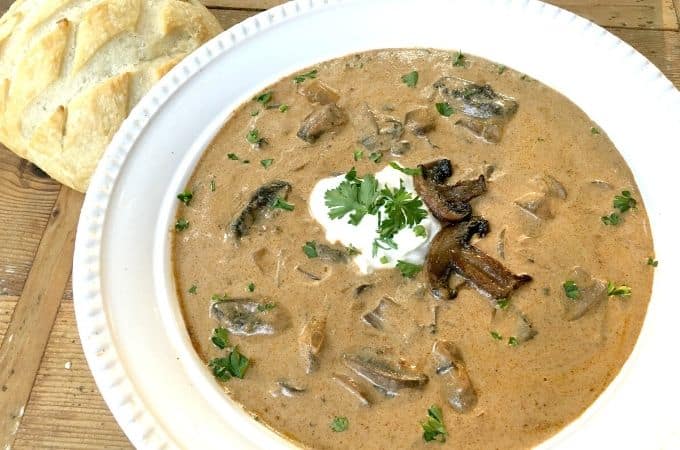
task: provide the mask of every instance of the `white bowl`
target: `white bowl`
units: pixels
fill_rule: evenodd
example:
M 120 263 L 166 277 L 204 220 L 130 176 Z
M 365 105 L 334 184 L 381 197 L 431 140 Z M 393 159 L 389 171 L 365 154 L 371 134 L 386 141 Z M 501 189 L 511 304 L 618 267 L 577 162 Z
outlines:
M 419 1 L 415 0 L 308 0 L 286 3 L 240 23 L 195 51 L 158 83 L 134 109 L 109 146 L 93 178 L 82 211 L 77 236 L 73 276 L 76 316 L 86 357 L 102 395 L 130 440 L 139 448 L 285 448 L 294 446 L 252 419 L 224 394 L 191 346 L 176 297 L 170 261 L 169 238 L 177 202 L 175 197 L 182 189 L 205 148 L 232 110 L 266 86 L 311 64 L 361 50 L 403 47 L 460 49 L 521 71 L 565 94 L 605 130 L 633 170 L 649 214 L 658 259 L 652 299 L 639 341 L 620 374 L 585 414 L 541 446 L 545 448 L 655 448 L 680 446 L 677 407 L 680 402 L 675 328 L 680 309 L 675 277 L 680 273 L 680 249 L 677 231 L 676 188 L 670 187 L 677 170 L 678 131 L 680 127 L 680 94 L 652 64 L 629 46 L 593 23 L 560 9 L 534 0 Z

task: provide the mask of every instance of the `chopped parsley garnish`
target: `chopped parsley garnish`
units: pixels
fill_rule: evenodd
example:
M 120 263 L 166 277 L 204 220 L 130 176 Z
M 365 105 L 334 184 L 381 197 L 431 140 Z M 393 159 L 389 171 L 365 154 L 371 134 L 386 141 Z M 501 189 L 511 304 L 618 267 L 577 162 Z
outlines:
M 252 292 L 251 293 L 255 291 L 255 284 L 253 282 L 249 282 L 247 286 L 247 287 L 248 292 Z
M 287 202 L 282 198 L 279 196 L 277 196 L 273 204 L 272 203 L 272 208 L 276 208 L 281 209 L 288 211 L 293 211 L 295 207 L 294 205 Z
M 353 154 L 354 161 L 358 161 L 363 158 L 364 154 L 363 150 L 359 150 L 361 149 L 354 151 Z
M 368 156 L 369 159 L 376 164 L 380 162 L 383 156 L 382 152 L 378 151 L 374 152 L 371 152 Z
M 177 198 L 183 203 L 187 206 L 189 205 L 193 197 L 193 193 L 191 191 L 185 190 L 185 191 L 177 195 Z
M 286 104 L 280 104 L 278 108 L 281 113 L 282 113 L 286 112 L 289 108 L 290 107 Z
M 270 167 L 274 161 L 274 159 L 264 159 L 260 161 L 261 165 L 266 169 Z
M 302 249 L 305 255 L 310 259 L 318 257 L 318 253 L 316 247 L 316 242 L 314 241 L 307 241 L 302 247 Z
M 612 282 L 608 281 L 607 286 L 607 292 L 608 296 L 615 296 L 624 297 L 632 295 L 632 290 L 629 286 L 623 285 L 618 286 Z
M 253 97 L 253 100 L 258 102 L 265 106 L 272 100 L 272 93 L 270 90 L 269 92 L 265 92 L 257 96 Z
M 575 282 L 576 281 L 570 280 L 568 280 L 563 283 L 563 288 L 566 296 L 571 299 L 578 299 L 580 295 L 580 291 L 578 287 Z
M 228 330 L 222 327 L 213 329 L 213 333 L 211 338 L 211 342 L 220 349 L 225 349 L 229 344 L 228 334 Z
M 317 68 L 310 71 L 299 75 L 298 75 L 293 78 L 294 83 L 298 84 L 303 82 L 308 79 L 313 79 L 317 77 L 318 72 Z
M 615 195 L 613 202 L 613 207 L 623 213 L 627 211 L 632 208 L 636 208 L 637 202 L 631 195 L 630 191 L 625 190 L 621 192 L 621 195 Z
M 418 237 L 423 237 L 423 238 L 427 237 L 427 233 L 425 227 L 422 225 L 416 225 L 413 229 L 414 234 Z
M 435 105 L 436 109 L 439 113 L 441 115 L 445 117 L 449 117 L 456 112 L 454 108 L 450 106 L 448 102 L 442 102 L 440 103 L 436 103 Z
M 347 430 L 349 425 L 349 421 L 347 417 L 341 416 L 337 416 L 331 421 L 330 426 L 330 428 L 335 432 L 342 432 Z
M 210 182 L 210 188 L 211 192 L 215 192 L 216 188 L 216 182 L 215 178 L 212 178 Z
M 658 260 L 657 260 L 652 257 L 648 257 L 647 261 L 647 265 L 654 267 L 657 267 L 658 265 Z
M 506 69 L 506 66 L 504 65 L 498 65 L 497 68 L 497 73 L 500 75 L 504 73 Z
M 388 259 L 390 258 L 385 255 L 383 255 L 382 257 L 381 255 L 380 261 L 382 264 L 386 264 L 389 263 L 390 260 Z
M 251 129 L 246 136 L 246 140 L 251 144 L 256 145 L 258 145 L 265 141 L 264 138 L 260 137 L 259 130 L 256 128 Z
M 496 301 L 495 306 L 498 309 L 506 309 L 509 305 L 509 299 L 505 298 L 501 298 Z
M 227 294 L 216 294 L 216 293 L 211 296 L 211 301 L 214 302 L 220 302 L 227 301 L 229 298 Z
M 427 216 L 427 212 L 423 207 L 423 201 L 418 197 L 413 197 L 411 193 L 406 190 L 402 181 L 399 188 L 392 188 L 386 187 L 381 190 L 381 202 L 384 207 L 387 218 L 382 220 L 379 216 L 379 223 L 378 230 L 381 240 L 390 239 L 400 230 L 407 227 L 413 227 L 419 223 Z
M 215 377 L 221 381 L 228 381 L 232 376 L 242 379 L 246 372 L 249 365 L 249 359 L 240 353 L 237 348 L 234 348 L 226 358 L 215 358 L 209 362 L 209 366 L 212 370 Z
M 177 232 L 180 232 L 186 230 L 189 226 L 190 223 L 184 218 L 179 218 L 176 222 L 174 227 Z
M 591 134 L 596 135 L 600 134 L 600 133 L 599 129 L 595 127 L 591 127 L 590 132 L 591 130 Z
M 398 170 L 407 175 L 413 176 L 420 175 L 422 174 L 422 170 L 420 167 L 412 168 L 408 168 L 400 166 L 399 164 L 393 161 L 388 164 L 394 169 Z
M 240 158 L 234 153 L 228 153 L 227 155 L 228 159 L 233 160 L 239 160 Z
M 621 222 L 621 218 L 619 214 L 615 213 L 611 213 L 610 215 L 601 217 L 602 222 L 606 225 L 610 225 L 614 226 L 619 224 Z
M 250 117 L 254 117 L 258 115 L 259 114 L 259 110 L 255 110 L 253 111 L 252 111 L 250 115 L 252 116 Z
M 378 207 L 377 202 L 379 197 L 378 188 L 378 184 L 374 176 L 369 174 L 362 179 L 356 178 L 356 171 L 353 169 L 346 174 L 345 178 L 337 188 L 326 191 L 324 198 L 326 206 L 330 207 L 329 216 L 332 219 L 342 218 L 349 213 L 349 223 L 356 226 L 366 214 L 376 214 Z
M 277 306 L 276 303 L 268 302 L 270 303 L 261 304 L 257 306 L 258 313 L 259 312 L 264 312 L 269 311 L 273 309 Z
M 499 341 L 503 339 L 502 335 L 501 335 L 496 331 L 490 331 L 490 334 L 492 338 Z
M 404 75 L 401 77 L 401 81 L 409 87 L 415 87 L 418 81 L 419 76 L 417 71 L 413 71 Z
M 408 278 L 413 278 L 422 270 L 422 266 L 405 261 L 401 260 L 398 260 L 396 266 L 396 267 L 401 273 L 403 277 Z
M 457 54 L 453 57 L 453 61 L 452 62 L 453 66 L 461 67 L 465 67 L 465 55 L 459 50 Z
M 349 245 L 346 249 L 349 256 L 354 256 L 360 254 L 362 252 L 352 245 Z
M 192 284 L 190 288 L 188 289 L 188 293 L 192 294 L 196 294 L 197 292 L 197 286 L 196 284 Z
M 433 405 L 427 410 L 428 417 L 421 425 L 423 429 L 423 438 L 426 442 L 437 441 L 443 443 L 446 441 L 447 432 L 443 420 L 443 414 L 442 410 L 439 406 Z
M 513 347 L 515 347 L 519 345 L 519 342 L 516 337 L 512 336 L 508 338 L 508 346 Z

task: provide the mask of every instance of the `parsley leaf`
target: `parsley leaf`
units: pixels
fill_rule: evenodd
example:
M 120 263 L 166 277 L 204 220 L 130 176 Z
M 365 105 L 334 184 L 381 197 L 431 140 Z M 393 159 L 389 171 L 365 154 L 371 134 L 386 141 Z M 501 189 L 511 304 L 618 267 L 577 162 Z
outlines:
M 440 103 L 436 103 L 435 106 L 440 115 L 444 116 L 445 117 L 449 117 L 456 112 L 454 108 L 450 106 L 448 102 L 442 102 Z
M 213 334 L 211 338 L 211 342 L 220 349 L 224 349 L 228 346 L 229 342 L 228 335 L 228 330 L 221 327 L 213 329 Z
M 599 129 L 595 127 L 591 127 L 590 132 L 591 130 L 591 134 L 596 135 L 600 134 L 600 133 Z
M 335 432 L 342 432 L 347 430 L 349 425 L 349 421 L 347 417 L 341 416 L 337 416 L 331 421 L 330 426 L 330 428 Z
M 282 198 L 279 196 L 277 196 L 274 202 L 271 207 L 274 208 L 282 209 L 288 211 L 293 211 L 295 207 L 294 205 L 287 202 Z
M 177 195 L 177 198 L 183 203 L 187 206 L 189 205 L 193 197 L 193 193 L 191 191 L 185 190 L 185 191 Z
M 247 286 L 247 290 L 250 292 L 254 292 L 255 290 L 255 284 L 253 282 L 249 282 Z
M 267 140 L 260 136 L 259 130 L 256 128 L 254 128 L 248 132 L 246 136 L 246 140 L 251 144 L 256 145 L 256 146 L 266 142 L 266 141 Z
M 184 218 L 179 218 L 176 222 L 174 227 L 177 232 L 180 232 L 185 230 L 189 227 L 190 223 Z
M 415 236 L 420 237 L 426 238 L 427 236 L 426 230 L 424 226 L 422 225 L 416 225 L 413 229 Z
M 308 79 L 313 79 L 317 77 L 318 72 L 317 68 L 310 71 L 299 75 L 298 75 L 293 78 L 294 83 L 298 84 L 303 82 Z
M 497 73 L 500 75 L 504 73 L 506 69 L 506 66 L 504 65 L 498 65 L 497 68 Z
M 190 288 L 188 289 L 188 293 L 192 294 L 196 294 L 197 292 L 197 286 L 196 284 L 192 284 Z
M 647 265 L 654 267 L 657 267 L 658 265 L 658 260 L 657 260 L 652 257 L 648 257 L 647 261 Z
M 277 306 L 276 303 L 268 302 L 270 303 L 261 304 L 257 306 L 258 313 L 259 312 L 264 312 L 269 311 L 273 309 Z
M 398 260 L 396 266 L 396 267 L 401 273 L 403 277 L 408 278 L 413 278 L 422 270 L 422 266 L 405 261 L 401 260 Z
M 496 301 L 495 306 L 498 309 L 506 309 L 509 305 L 509 299 L 505 298 L 501 298 Z
M 401 81 L 407 85 L 409 87 L 415 87 L 418 81 L 419 76 L 417 71 L 413 71 L 404 75 L 401 77 Z
M 266 169 L 270 167 L 274 161 L 274 159 L 264 159 L 260 161 L 261 165 Z
M 625 190 L 621 192 L 621 195 L 615 195 L 613 202 L 613 207 L 623 213 L 627 211 L 632 208 L 636 208 L 637 202 L 631 195 L 630 191 Z
M 363 150 L 359 150 L 361 149 L 354 151 L 353 154 L 354 161 L 357 161 L 363 158 L 364 154 Z
M 289 108 L 290 107 L 286 104 L 280 104 L 278 110 L 282 113 L 286 112 Z
M 447 432 L 443 420 L 443 414 L 442 410 L 439 406 L 433 405 L 427 410 L 428 417 L 421 425 L 423 429 L 423 438 L 427 443 L 435 440 L 442 443 L 446 441 Z
M 386 255 L 382 255 L 384 256 L 381 256 L 380 260 L 379 260 L 381 264 L 386 264 L 390 262 L 389 257 L 386 256 Z
M 502 335 L 495 331 L 490 331 L 490 334 L 492 338 L 499 341 L 503 339 Z
M 272 99 L 272 93 L 273 92 L 269 91 L 261 94 L 257 96 L 253 97 L 253 101 L 256 101 L 260 103 L 264 106 L 266 106 Z
M 572 280 L 568 280 L 563 283 L 563 288 L 566 296 L 571 299 L 578 299 L 580 295 L 580 291 L 578 287 L 574 281 Z
M 608 296 L 615 296 L 624 297 L 632 295 L 632 290 L 629 286 L 623 285 L 618 286 L 610 281 L 608 281 L 607 286 L 607 292 Z
M 383 156 L 382 152 L 378 151 L 377 151 L 369 154 L 368 158 L 373 162 L 377 164 L 378 163 L 380 162 Z
M 367 213 L 374 214 L 377 208 L 376 203 L 378 199 L 378 185 L 377 181 L 373 175 L 367 175 L 362 179 L 356 178 L 356 172 L 353 168 L 346 176 L 337 188 L 326 191 L 324 196 L 326 206 L 330 207 L 329 214 L 329 218 L 334 219 L 341 218 L 350 212 L 349 223 L 357 226 Z
M 316 242 L 314 241 L 307 241 L 302 247 L 302 249 L 306 256 L 311 259 L 314 258 L 318 257 L 318 253 L 316 247 Z
M 393 161 L 388 164 L 394 169 L 398 170 L 407 175 L 413 176 L 420 175 L 422 174 L 422 170 L 420 167 L 412 168 L 408 168 L 400 166 L 399 164 Z
M 513 347 L 515 347 L 519 345 L 519 342 L 517 338 L 513 336 L 510 336 L 508 340 L 508 346 Z
M 413 227 L 419 223 L 427 216 L 427 212 L 423 207 L 423 201 L 418 197 L 413 197 L 411 193 L 406 190 L 402 181 L 398 189 L 386 187 L 381 190 L 381 203 L 383 204 L 387 219 L 383 220 L 379 220 L 379 227 L 378 231 L 381 239 L 391 238 L 400 230 L 408 226 Z
M 209 362 L 209 366 L 212 370 L 215 377 L 221 381 L 226 381 L 233 377 L 243 379 L 249 365 L 249 359 L 238 351 L 236 347 L 230 353 L 227 357 L 214 359 Z
M 621 222 L 621 218 L 619 214 L 615 213 L 612 213 L 608 216 L 602 216 L 601 218 L 602 222 L 606 225 L 610 225 L 614 226 L 619 224 Z
M 239 157 L 234 153 L 228 153 L 227 155 L 228 159 L 233 160 L 239 160 Z
M 361 251 L 357 249 L 357 248 L 350 244 L 346 249 L 349 256 L 353 256 L 356 255 L 361 254 Z
M 211 192 L 215 192 L 216 190 L 216 182 L 215 178 L 212 178 L 210 182 L 210 188 Z
M 454 66 L 461 67 L 465 67 L 465 55 L 459 50 L 457 54 L 453 57 L 452 65 Z

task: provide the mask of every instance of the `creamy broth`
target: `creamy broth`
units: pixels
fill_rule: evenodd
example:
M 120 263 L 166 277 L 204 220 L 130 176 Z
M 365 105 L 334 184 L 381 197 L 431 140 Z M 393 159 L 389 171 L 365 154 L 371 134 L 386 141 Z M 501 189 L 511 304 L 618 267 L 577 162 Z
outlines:
M 224 391 L 264 423 L 303 446 L 314 448 L 427 448 L 441 445 L 423 440 L 423 423 L 432 404 L 441 407 L 448 446 L 467 449 L 526 448 L 545 440 L 581 414 L 617 374 L 632 349 L 639 332 L 651 293 L 653 248 L 646 212 L 630 170 L 605 133 L 569 100 L 535 80 L 482 59 L 433 50 L 382 50 L 348 56 L 316 65 L 316 76 L 296 83 L 288 76 L 266 89 L 273 97 L 247 103 L 236 110 L 206 151 L 186 188 L 194 195 L 188 205 L 180 205 L 177 218 L 188 221 L 188 228 L 173 232 L 176 283 L 189 332 L 197 352 L 207 363 L 228 353 L 211 342 L 212 330 L 222 325 L 209 315 L 213 294 L 268 304 L 287 319 L 269 335 L 229 335 L 229 342 L 251 360 L 244 377 L 224 381 Z M 452 161 L 453 175 L 446 183 L 486 176 L 486 192 L 470 201 L 474 215 L 489 220 L 489 234 L 471 240 L 475 247 L 514 273 L 532 276 L 500 303 L 467 284 L 460 287 L 456 299 L 439 299 L 432 295 L 426 267 L 412 279 L 391 268 L 363 275 L 354 263 L 307 257 L 302 247 L 308 242 L 344 248 L 325 240 L 325 229 L 309 214 L 309 193 L 319 180 L 355 169 L 360 176 L 380 171 L 392 160 L 409 169 L 442 158 Z M 499 134 L 484 139 L 457 123 L 465 115 L 458 109 L 448 117 L 437 112 L 435 104 L 448 100 L 432 85 L 449 75 L 492 87 L 495 92 L 516 100 L 518 108 Z M 378 162 L 361 143 L 356 118 L 368 105 L 373 112 L 403 121 L 408 111 L 427 106 L 434 114 L 434 128 L 420 136 L 407 129 L 399 139 L 409 141 L 410 148 L 397 157 L 386 150 Z M 426 377 L 427 381 L 386 396 L 352 370 L 342 357 L 366 347 Z M 435 341 L 449 341 L 457 347 L 477 400 L 464 413 L 454 410 L 442 393 L 444 375 L 436 372 L 432 352 Z M 321 108 L 297 91 L 320 81 L 338 94 L 337 105 L 347 116 L 346 123 L 331 128 L 310 144 L 297 136 L 301 124 L 310 113 Z M 274 180 L 286 180 L 292 188 L 285 198 L 294 210 L 281 209 L 255 223 L 247 234 L 237 240 L 229 226 L 258 188 Z M 315 370 L 308 374 L 298 341 L 304 326 L 312 320 L 326 324 Z M 592 284 L 609 282 L 611 295 L 578 313 Z M 381 330 L 361 319 L 386 296 L 391 300 Z M 365 395 L 368 406 L 340 385 L 336 376 L 351 378 Z M 611 202 L 626 190 L 637 205 L 622 212 Z M 335 432 L 330 425 L 335 417 L 347 417 L 347 430 Z M 410 88 L 401 77 L 415 70 L 419 73 L 416 85 Z M 280 380 L 305 391 L 281 389 Z M 570 280 L 580 291 L 569 299 Z M 519 326 L 524 337 L 515 338 Z

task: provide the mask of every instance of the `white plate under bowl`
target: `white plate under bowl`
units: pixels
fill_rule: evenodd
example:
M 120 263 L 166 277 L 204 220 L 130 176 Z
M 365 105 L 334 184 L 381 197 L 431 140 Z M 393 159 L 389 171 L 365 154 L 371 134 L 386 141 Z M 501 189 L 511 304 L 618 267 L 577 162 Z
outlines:
M 679 401 L 676 328 L 680 310 L 676 279 L 680 271 L 680 249 L 677 230 L 677 153 L 680 148 L 680 94 L 652 64 L 629 46 L 593 23 L 560 9 L 534 0 L 453 0 L 449 1 L 395 0 L 308 0 L 287 3 L 242 22 L 201 47 L 165 76 L 138 104 L 110 144 L 91 182 L 78 226 L 73 277 L 76 316 L 84 350 L 100 391 L 116 419 L 135 446 L 148 449 L 284 448 L 293 446 L 252 419 L 225 395 L 193 351 L 179 310 L 171 274 L 168 243 L 176 199 L 204 149 L 231 111 L 269 84 L 308 65 L 361 50 L 406 47 L 460 49 L 528 74 L 568 96 L 606 131 L 633 170 L 650 217 L 658 260 L 652 299 L 638 344 L 621 373 L 585 414 L 544 444 L 544 448 L 646 448 L 680 447 L 677 407 Z

